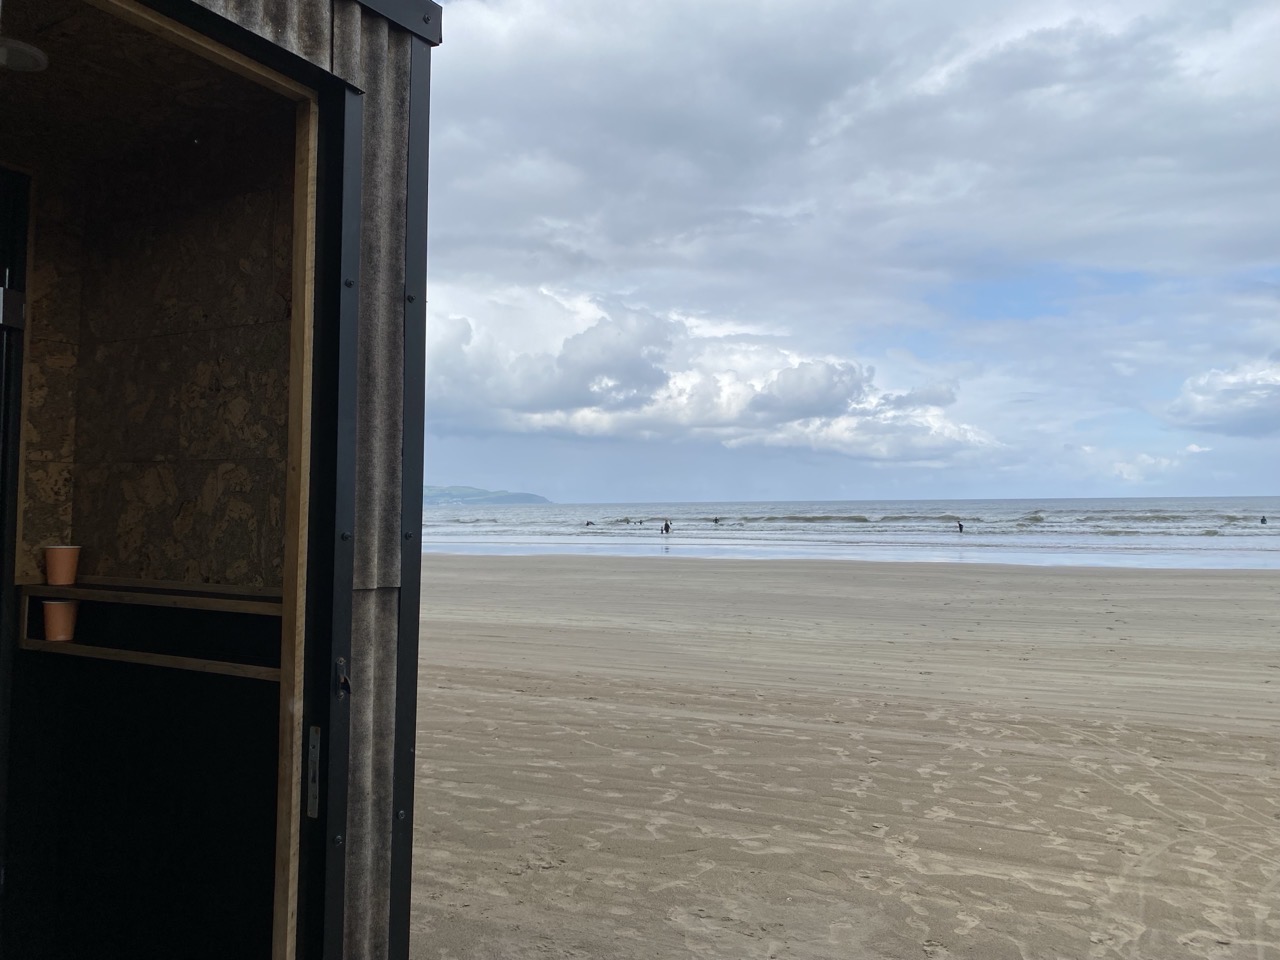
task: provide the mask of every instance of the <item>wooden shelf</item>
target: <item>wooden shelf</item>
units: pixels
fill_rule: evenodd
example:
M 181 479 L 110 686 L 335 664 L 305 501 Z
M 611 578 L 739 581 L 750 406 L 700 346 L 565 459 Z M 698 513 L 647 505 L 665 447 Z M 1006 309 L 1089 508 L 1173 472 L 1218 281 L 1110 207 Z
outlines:
M 76 586 L 105 587 L 128 590 L 138 588 L 150 591 L 159 590 L 190 594 L 213 594 L 280 600 L 282 596 L 281 588 L 258 587 L 198 582 L 151 580 L 84 575 L 77 577 Z M 25 582 L 37 586 L 46 585 L 41 579 Z
M 54 586 L 43 585 L 23 585 L 22 592 L 28 597 L 69 600 L 81 600 L 151 606 L 280 616 L 282 612 L 282 603 L 279 599 L 249 598 L 232 594 L 220 595 L 208 593 L 196 594 L 180 592 L 167 588 L 125 590 L 89 585 Z
M 281 669 L 270 662 L 278 656 L 283 606 L 281 600 L 255 592 L 246 596 L 232 587 L 209 587 L 190 593 L 180 585 L 139 583 L 127 589 L 119 586 L 78 583 L 74 585 L 20 584 L 20 649 L 24 650 L 280 682 Z M 82 602 L 80 621 L 86 621 L 88 611 L 95 611 L 92 623 L 77 623 L 77 636 L 68 642 L 43 640 L 36 606 L 43 600 L 70 600 Z
M 150 653 L 81 644 L 71 641 L 48 641 L 23 638 L 18 642 L 21 649 L 121 662 L 134 663 L 193 671 L 273 681 L 278 681 L 280 677 L 280 668 Z

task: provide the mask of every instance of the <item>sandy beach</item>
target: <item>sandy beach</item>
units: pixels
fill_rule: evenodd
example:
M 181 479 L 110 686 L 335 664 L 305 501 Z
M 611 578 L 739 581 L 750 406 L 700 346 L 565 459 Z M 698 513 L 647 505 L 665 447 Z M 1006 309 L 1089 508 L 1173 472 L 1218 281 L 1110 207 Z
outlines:
M 490 958 L 1071 958 L 1280 958 L 1280 576 L 1273 572 L 1084 569 L 935 564 L 429 555 L 424 558 L 412 956 L 418 960 Z

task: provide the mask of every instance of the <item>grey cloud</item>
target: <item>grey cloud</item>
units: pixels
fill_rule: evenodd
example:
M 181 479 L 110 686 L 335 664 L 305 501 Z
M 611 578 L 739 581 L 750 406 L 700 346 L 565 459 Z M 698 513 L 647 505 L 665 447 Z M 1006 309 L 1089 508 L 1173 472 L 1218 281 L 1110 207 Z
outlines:
M 472 409 L 470 399 L 478 393 L 473 371 L 465 360 L 474 332 L 470 321 L 463 317 L 448 316 L 431 318 L 426 374 L 430 395 L 429 411 L 432 421 L 438 425 L 450 424 L 457 418 L 470 419 Z
M 1185 428 L 1234 436 L 1270 436 L 1280 433 L 1280 362 L 1274 355 L 1267 361 L 1220 370 L 1215 369 L 1186 380 L 1179 396 L 1167 409 L 1167 416 L 1172 423 Z
M 511 368 L 507 402 L 513 409 L 531 412 L 583 408 L 621 409 L 641 407 L 650 402 L 656 392 L 666 385 L 668 376 L 661 366 L 671 348 L 673 322 L 632 312 L 624 312 L 621 316 L 601 319 L 584 331 L 568 338 L 557 357 L 521 355 Z
M 1045 256 L 1131 268 L 1238 257 L 1244 246 L 1265 257 L 1276 230 L 1253 201 L 1270 181 L 1275 128 L 1265 103 L 1248 95 L 1211 96 L 1184 65 L 1183 39 L 1201 23 L 1195 6 L 1170 5 L 1141 20 L 1112 24 L 1069 18 L 984 44 L 981 30 L 1019 19 L 1021 4 L 960 4 L 924 19 L 902 7 L 803 3 L 731 16 L 718 4 L 532 4 L 456 2 L 449 8 L 454 27 L 472 47 L 443 55 L 436 91 L 440 123 L 433 160 L 437 263 L 464 264 L 511 277 L 556 282 L 585 270 L 604 283 L 621 272 L 667 281 L 669 296 L 720 300 L 725 272 L 757 290 L 769 278 L 775 289 L 804 290 L 807 303 L 846 296 L 854 280 L 865 287 L 895 285 L 882 266 L 914 261 L 922 270 L 959 270 L 978 249 L 1022 260 Z M 530 247 L 502 250 L 513 229 Z
M 779 370 L 768 384 L 751 399 L 750 409 L 777 420 L 786 421 L 820 417 L 836 417 L 847 413 L 852 405 L 866 397 L 874 375 L 874 368 L 865 368 L 850 362 L 804 361 Z
M 924 407 L 945 407 L 954 404 L 956 400 L 956 387 L 950 384 L 933 384 L 898 394 L 887 394 L 880 399 L 879 406 L 884 409 L 903 410 Z

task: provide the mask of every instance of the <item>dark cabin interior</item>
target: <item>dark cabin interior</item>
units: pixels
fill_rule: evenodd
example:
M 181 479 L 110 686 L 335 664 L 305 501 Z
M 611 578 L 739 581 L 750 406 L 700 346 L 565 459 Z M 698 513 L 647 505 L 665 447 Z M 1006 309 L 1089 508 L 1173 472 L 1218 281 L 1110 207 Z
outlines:
M 286 488 L 294 247 L 295 103 L 82 0 L 5 0 L 3 31 L 45 51 L 49 68 L 35 73 L 0 72 L 0 250 L 9 288 L 26 297 L 24 343 L 4 355 L 4 385 L 21 398 L 21 433 L 5 492 L 14 548 L 5 565 L 4 653 L 11 660 L 1 955 L 28 960 L 97 957 L 268 957 L 272 952 L 280 717 L 281 611 L 288 575 Z M 80 545 L 79 577 L 72 588 L 44 584 L 43 547 L 54 544 Z M 73 641 L 46 639 L 41 606 L 53 598 L 79 603 Z

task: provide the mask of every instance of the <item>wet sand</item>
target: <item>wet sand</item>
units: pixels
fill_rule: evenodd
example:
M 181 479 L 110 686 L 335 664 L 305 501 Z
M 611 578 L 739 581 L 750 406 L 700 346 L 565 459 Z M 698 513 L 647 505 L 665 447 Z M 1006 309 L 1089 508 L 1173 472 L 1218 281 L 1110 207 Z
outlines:
M 1280 960 L 1280 576 L 1273 572 L 1068 569 L 956 565 L 427 555 L 424 570 L 412 957 L 417 958 L 725 958 L 1238 958 Z

